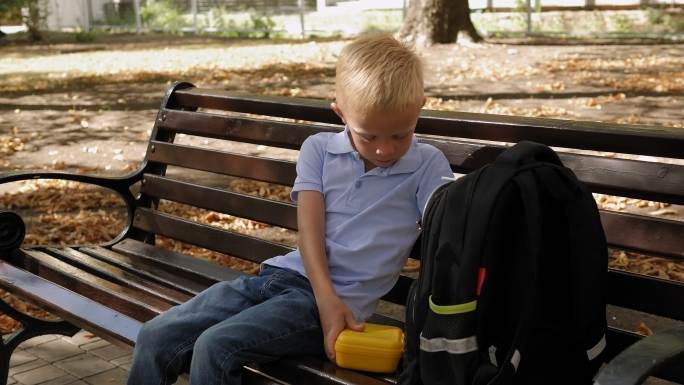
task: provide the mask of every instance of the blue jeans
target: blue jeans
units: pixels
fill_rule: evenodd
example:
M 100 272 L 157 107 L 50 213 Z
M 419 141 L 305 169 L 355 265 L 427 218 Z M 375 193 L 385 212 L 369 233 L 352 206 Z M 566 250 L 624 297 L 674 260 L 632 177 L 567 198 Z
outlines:
M 248 362 L 268 362 L 287 355 L 312 354 L 323 354 L 323 337 L 313 291 L 308 280 L 294 271 L 263 265 L 259 276 L 241 277 L 235 280 L 215 284 L 185 303 L 174 307 L 145 323 L 139 333 L 135 347 L 132 365 L 127 385 L 160 385 L 173 384 L 181 372 L 189 366 L 190 385 L 241 384 L 241 366 Z

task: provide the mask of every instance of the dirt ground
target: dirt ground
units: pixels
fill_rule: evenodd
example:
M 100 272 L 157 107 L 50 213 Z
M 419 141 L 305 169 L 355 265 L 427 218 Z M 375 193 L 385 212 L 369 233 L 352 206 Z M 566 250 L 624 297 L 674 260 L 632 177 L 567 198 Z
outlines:
M 71 170 L 98 168 L 107 173 L 126 173 L 141 160 L 158 105 L 169 82 L 182 79 L 202 86 L 260 93 L 333 99 L 334 59 L 344 41 L 281 42 L 180 38 L 174 39 L 154 35 L 147 40 L 124 36 L 93 44 L 62 44 L 47 46 L 0 46 L 0 135 L 6 141 L 20 141 L 0 159 L 0 170 L 35 168 L 61 168 Z M 426 68 L 426 90 L 429 97 L 427 108 L 624 123 L 684 126 L 684 45 L 537 45 L 489 43 L 469 46 L 447 45 L 431 47 L 422 52 Z

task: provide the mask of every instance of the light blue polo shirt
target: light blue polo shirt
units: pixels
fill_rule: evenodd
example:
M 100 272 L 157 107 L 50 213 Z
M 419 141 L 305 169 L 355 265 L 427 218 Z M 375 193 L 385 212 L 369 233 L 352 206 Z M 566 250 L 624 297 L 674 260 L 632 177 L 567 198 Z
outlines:
M 449 164 L 442 152 L 430 145 L 418 143 L 415 137 L 408 152 L 390 167 L 377 167 L 365 173 L 363 161 L 352 146 L 347 130 L 339 133 L 320 133 L 307 138 L 302 145 L 297 164 L 297 176 L 291 196 L 295 202 L 299 191 L 310 190 L 322 192 L 325 200 L 325 239 L 327 260 L 332 282 L 339 296 L 359 320 L 365 320 L 373 314 L 379 298 L 385 294 L 393 287 L 419 233 L 417 225 L 430 194 L 442 183 L 442 176 L 454 177 Z M 269 265 L 292 269 L 306 276 L 300 252 L 296 250 L 285 255 L 272 258 L 264 262 Z

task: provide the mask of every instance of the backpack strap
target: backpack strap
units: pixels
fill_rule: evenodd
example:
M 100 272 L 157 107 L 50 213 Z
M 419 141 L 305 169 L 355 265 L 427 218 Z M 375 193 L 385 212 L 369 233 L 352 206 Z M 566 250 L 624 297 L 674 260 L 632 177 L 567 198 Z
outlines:
M 523 254 L 527 257 L 520 261 L 526 266 L 522 270 L 530 273 L 526 280 L 522 280 L 524 286 L 520 288 L 520 316 L 518 320 L 511 345 L 495 375 L 491 377 L 493 371 L 492 367 L 484 366 L 481 373 L 476 374 L 475 384 L 500 385 L 513 383 L 513 378 L 522 359 L 522 355 L 525 351 L 525 342 L 528 338 L 534 315 L 538 282 L 538 274 L 542 228 L 542 222 L 536 181 L 532 172 L 524 171 L 512 178 L 519 190 L 521 199 L 524 207 L 525 223 L 527 230 L 527 244 L 528 252 Z M 486 372 L 490 373 L 489 377 Z

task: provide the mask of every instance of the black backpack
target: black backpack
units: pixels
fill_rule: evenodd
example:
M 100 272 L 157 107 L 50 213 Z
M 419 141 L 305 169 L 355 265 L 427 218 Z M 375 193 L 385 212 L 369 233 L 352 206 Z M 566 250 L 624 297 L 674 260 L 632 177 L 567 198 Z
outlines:
M 437 189 L 430 198 L 424 214 L 420 250 L 422 259 L 420 277 L 412 285 L 407 302 L 406 333 L 406 349 L 403 368 L 399 381 L 401 385 L 435 384 L 454 385 L 546 384 L 563 385 L 590 384 L 601 363 L 606 344 L 605 285 L 607 270 L 607 247 L 596 204 L 591 194 L 550 148 L 533 142 L 520 142 L 499 155 L 494 162 Z

